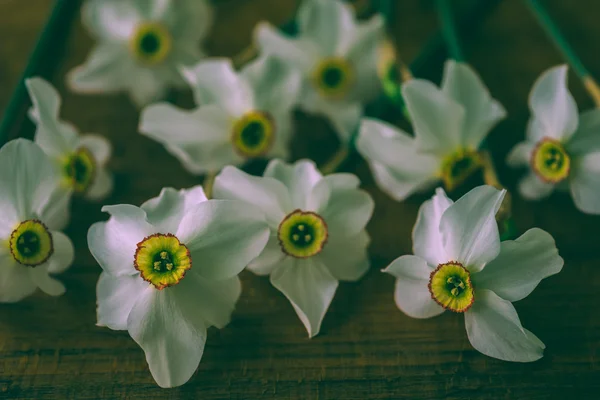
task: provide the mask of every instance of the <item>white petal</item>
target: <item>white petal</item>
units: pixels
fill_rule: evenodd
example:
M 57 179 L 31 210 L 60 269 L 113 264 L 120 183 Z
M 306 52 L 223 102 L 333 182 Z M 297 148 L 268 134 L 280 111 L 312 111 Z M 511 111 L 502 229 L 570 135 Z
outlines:
M 54 156 L 64 156 L 72 151 L 77 139 L 77 132 L 68 125 L 61 124 L 59 120 L 59 112 L 61 103 L 61 99 L 57 90 L 49 83 L 41 78 L 36 77 L 27 79 L 25 83 L 31 99 L 33 106 L 31 113 L 38 128 L 36 131 L 35 140 L 38 145 L 48 154 Z
M 273 286 L 283 293 L 289 300 L 306 329 L 311 338 L 319 333 L 322 321 L 338 286 L 338 282 L 323 264 L 313 257 L 301 260 L 288 257 L 271 275 L 270 279 Z
M 356 175 L 349 173 L 336 173 L 324 176 L 321 180 L 317 182 L 312 189 L 310 196 L 306 204 L 308 210 L 312 210 L 314 211 L 326 208 L 333 192 L 352 190 L 356 190 L 360 184 L 360 180 Z
M 72 91 L 80 93 L 108 93 L 118 91 L 128 87 L 127 79 L 131 76 L 134 70 L 133 64 L 125 47 L 111 42 L 106 43 L 101 43 L 94 48 L 83 65 L 73 68 L 67 75 L 67 84 Z
M 158 385 L 164 388 L 179 386 L 187 382 L 196 370 L 202 357 L 206 339 L 206 328 L 198 316 L 189 315 L 183 311 L 176 296 L 177 292 L 171 288 L 159 291 L 150 286 L 140 296 L 129 314 L 127 325 L 130 335 L 140 346 L 144 350 L 151 373 Z
M 551 194 L 554 189 L 555 185 L 550 183 L 543 182 L 539 178 L 534 172 L 529 172 L 519 181 L 518 186 L 519 192 L 525 199 L 532 200 L 538 200 L 542 198 L 546 197 Z
M 148 236 L 155 233 L 155 229 L 146 221 L 146 213 L 140 208 L 130 205 L 115 205 L 113 206 L 103 206 L 102 211 L 111 214 L 109 221 L 95 223 L 90 227 L 87 237 L 90 251 L 103 270 L 115 276 L 132 275 L 137 273 L 134 267 L 134 256 L 138 243 Z
M 133 33 L 136 25 L 142 19 L 139 10 L 135 7 L 133 2 L 120 0 L 87 0 L 82 7 L 82 21 L 86 28 L 95 36 L 100 39 L 121 40 L 127 40 Z
M 260 276 L 269 275 L 282 261 L 287 256 L 282 250 L 277 234 L 277 231 L 271 231 L 268 242 L 267 243 L 261 254 L 248 265 L 247 269 Z
M 385 30 L 385 25 L 383 17 L 377 14 L 364 23 L 359 24 L 350 47 L 347 58 L 351 61 L 353 67 L 356 75 L 356 81 L 350 95 L 350 99 L 364 103 L 371 100 L 381 92 L 381 84 L 377 69 L 380 49 L 383 42 Z
M 95 134 L 86 134 L 82 135 L 79 141 L 79 146 L 88 149 L 92 154 L 97 164 L 102 166 L 106 164 L 110 157 L 112 150 L 112 146 L 109 140 L 108 140 L 103 136 Z
M 273 178 L 281 182 L 288 190 L 292 208 L 294 208 L 306 210 L 308 201 L 313 188 L 323 177 L 312 160 L 300 160 L 293 164 L 288 164 L 276 159 L 270 162 L 264 172 L 264 177 Z
M 442 155 L 464 146 L 462 142 L 465 117 L 465 109 L 459 104 L 430 82 L 419 79 L 413 79 L 402 85 L 402 92 L 413 126 L 418 147 L 423 151 L 427 151 Z
M 64 294 L 66 290 L 63 284 L 59 281 L 49 276 L 48 272 L 48 268 L 47 264 L 43 264 L 33 268 L 29 268 L 28 272 L 32 280 L 36 286 L 40 288 L 43 292 L 51 296 L 60 296 Z
M 479 186 L 469 192 L 448 208 L 444 213 L 440 221 L 440 229 L 446 253 L 449 258 L 447 261 L 453 260 L 461 263 L 472 272 L 476 272 L 482 269 L 486 263 L 496 258 L 500 250 L 500 242 L 498 229 L 495 217 L 505 195 L 506 190 L 498 190 L 490 186 Z
M 442 90 L 453 99 L 464 107 L 465 113 L 464 127 L 462 132 L 463 140 L 463 144 L 467 147 L 478 148 L 489 132 L 498 122 L 506 117 L 506 112 L 503 106 L 497 101 L 492 98 L 488 89 L 474 70 L 467 64 L 463 63 L 459 63 L 453 60 L 448 60 L 445 65 L 444 76 L 442 84 Z
M 32 280 L 29 274 L 29 268 L 16 263 L 7 249 L 3 248 L 0 251 L 0 303 L 12 303 L 17 302 L 34 293 L 37 288 L 36 284 Z
M 245 66 L 240 73 L 246 82 L 251 86 L 254 93 L 255 105 L 256 109 L 267 111 L 272 114 L 275 113 L 287 113 L 295 105 L 301 86 L 301 75 L 280 60 L 272 56 L 261 56 L 256 60 Z
M 574 155 L 588 154 L 588 153 L 600 151 L 600 109 L 596 108 L 584 112 L 579 115 L 579 124 L 577 130 L 566 145 L 566 149 L 569 154 Z
M 56 170 L 49 159 L 37 145 L 28 140 L 22 139 L 14 139 L 0 149 L 0 171 L 4 171 L 0 176 L 0 206 L 3 216 L 1 220 L 5 226 L 13 227 L 17 223 L 31 218 L 33 213 L 39 214 L 55 190 L 59 180 Z
M 214 20 L 214 12 L 209 2 L 205 0 L 180 0 L 177 2 L 171 2 L 172 7 L 175 8 L 174 13 L 178 19 L 175 24 L 171 25 L 171 29 L 174 37 L 180 38 L 179 40 L 185 39 L 197 44 L 205 38 L 210 31 Z
M 261 210 L 265 215 L 270 226 L 277 227 L 287 213 L 293 210 L 288 192 L 283 184 L 272 178 L 268 177 L 264 178 L 252 176 L 234 167 L 225 167 L 216 177 L 213 188 L 213 196 L 217 199 L 222 199 L 239 200 L 253 205 Z
M 322 251 L 317 257 L 324 264 L 335 279 L 346 281 L 356 281 L 362 278 L 369 268 L 370 264 L 367 252 L 367 248 L 370 242 L 370 238 L 366 231 L 364 230 L 353 236 L 330 236 Z
M 521 167 L 530 165 L 531 155 L 534 148 L 534 145 L 527 141 L 517 143 L 513 148 L 507 157 L 507 164 L 512 167 Z
M 485 355 L 507 361 L 524 362 L 535 361 L 543 356 L 544 344 L 532 333 L 522 327 L 517 314 L 512 304 L 508 301 L 502 299 L 489 290 L 480 290 L 473 305 L 465 314 L 465 324 L 470 343 L 477 350 Z
M 48 261 L 48 272 L 54 274 L 59 274 L 63 272 L 72 265 L 74 258 L 74 248 L 70 239 L 64 234 L 58 231 L 52 231 L 51 233 L 53 241 L 54 252 Z
M 535 118 L 539 123 L 544 132 L 543 136 L 549 137 L 559 140 L 566 140 L 574 133 L 577 128 L 578 122 L 578 113 L 576 104 L 567 87 L 567 65 L 563 65 L 551 68 L 544 72 L 535 82 L 529 97 L 529 106 Z
M 584 156 L 578 159 L 572 160 L 572 166 L 573 170 L 570 181 L 571 194 L 576 205 L 581 211 L 591 214 L 600 214 L 600 152 L 596 152 Z
M 191 253 L 194 271 L 206 279 L 225 279 L 235 276 L 262 252 L 268 240 L 269 230 L 262 214 L 254 206 L 233 200 L 209 200 L 197 205 L 194 211 L 187 213 L 178 230 L 176 235 L 188 248 Z
M 295 39 L 290 38 L 279 32 L 278 29 L 267 23 L 261 23 L 256 26 L 254 34 L 256 42 L 261 51 L 261 54 L 271 55 L 296 68 L 306 75 L 310 74 L 319 57 L 319 54 L 315 44 L 307 40 Z
M 137 67 L 128 77 L 127 82 L 128 92 L 133 103 L 140 108 L 154 102 L 158 102 L 164 98 L 167 92 L 169 81 L 164 75 L 159 72 L 160 70 L 156 71 L 142 67 Z
M 151 199 L 142 204 L 141 207 L 146 213 L 147 221 L 161 232 L 175 234 L 186 214 L 196 209 L 197 205 L 207 200 L 203 187 L 199 185 L 188 189 L 182 189 L 178 191 L 172 188 L 163 188 L 158 196 Z
M 214 104 L 218 105 L 228 111 L 232 116 L 239 116 L 248 111 L 253 107 L 253 93 L 247 82 L 243 79 L 235 72 L 229 59 L 214 59 L 203 61 L 193 67 L 183 68 L 181 72 L 194 91 L 195 98 L 197 105 Z
M 359 126 L 360 120 L 363 114 L 363 105 L 357 101 L 339 101 L 333 102 L 324 98 L 311 87 L 311 86 L 304 85 L 302 94 L 299 101 L 299 106 L 303 111 L 317 115 L 321 115 L 328 119 L 334 130 L 338 135 L 343 145 L 348 143 Z
M 331 188 L 331 190 L 328 203 L 321 206 L 316 212 L 321 215 L 327 224 L 328 234 L 331 236 L 351 236 L 357 234 L 364 229 L 366 225 L 371 218 L 374 208 L 374 202 L 370 195 L 365 191 L 357 189 L 339 189 Z
M 66 188 L 60 185 L 49 196 L 47 202 L 39 213 L 40 218 L 48 228 L 55 230 L 63 230 L 68 224 L 70 220 L 70 206 L 72 194 L 72 188 Z
M 189 304 L 195 314 L 205 321 L 207 327 L 212 325 L 220 329 L 224 328 L 230 321 L 231 315 L 240 296 L 241 292 L 241 284 L 238 276 L 222 280 L 208 280 L 203 278 L 192 269 L 185 276 L 175 289 L 178 297 L 184 302 Z
M 114 330 L 126 330 L 128 317 L 134 305 L 143 291 L 149 288 L 150 284 L 142 279 L 139 275 L 125 275 L 117 277 L 102 271 L 97 284 L 97 326 L 106 326 Z
M 443 213 L 454 203 L 447 196 L 442 188 L 437 188 L 436 193 L 431 199 L 423 203 L 420 207 L 412 234 L 413 248 L 413 254 L 424 259 L 432 266 L 436 266 L 449 261 L 448 256 L 445 251 L 440 228 L 440 223 Z
M 484 269 L 473 276 L 473 281 L 477 287 L 491 290 L 504 299 L 512 302 L 520 300 L 526 297 L 535 289 L 542 279 L 558 273 L 562 269 L 564 261 L 558 254 L 554 240 L 550 234 L 538 228 L 532 228 L 516 239 L 502 242 L 500 253 L 497 258 L 488 263 Z
M 357 27 L 354 21 L 354 12 L 350 6 L 340 1 L 308 1 L 302 3 L 301 9 L 298 12 L 298 18 L 297 20 L 302 38 L 310 41 L 318 45 L 321 50 L 323 55 L 345 55 L 350 48 L 353 39 L 356 34 Z
M 93 183 L 85 194 L 85 198 L 92 201 L 98 201 L 102 200 L 108 196 L 112 192 L 114 185 L 113 176 L 108 172 L 106 168 L 99 167 L 96 171 Z
M 361 155 L 368 161 L 378 185 L 383 190 L 396 200 L 401 201 L 433 179 L 439 167 L 438 159 L 430 155 L 417 152 L 414 139 L 401 130 L 381 121 L 366 118 L 362 120 L 356 146 Z
M 433 300 L 429 291 L 428 285 L 432 269 L 425 260 L 415 256 L 407 255 L 398 258 L 389 265 L 383 272 L 389 273 L 397 278 L 395 289 L 395 302 L 399 309 L 409 316 L 415 318 L 429 318 L 441 314 L 445 310 Z

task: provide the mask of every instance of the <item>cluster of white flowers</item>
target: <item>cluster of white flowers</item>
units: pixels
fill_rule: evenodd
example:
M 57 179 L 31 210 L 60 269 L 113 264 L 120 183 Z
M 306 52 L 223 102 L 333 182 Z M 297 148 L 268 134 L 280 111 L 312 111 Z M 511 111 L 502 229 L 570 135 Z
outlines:
M 259 275 L 268 275 L 272 285 L 286 296 L 311 337 L 317 335 L 340 281 L 358 281 L 369 269 L 367 226 L 375 205 L 354 174 L 336 173 L 324 176 L 310 159 L 287 164 L 295 107 L 327 117 L 347 147 L 357 134 L 357 150 L 368 162 L 379 187 L 399 202 L 415 192 L 434 189 L 441 181 L 449 193 L 485 165 L 481 151 L 487 134 L 507 113 L 467 64 L 448 61 L 440 89 L 428 81 L 413 79 L 402 84 L 402 93 L 413 128 L 413 136 L 379 120 L 362 118 L 364 105 L 380 92 L 376 54 L 383 41 L 383 20 L 379 15 L 358 23 L 350 6 L 340 0 L 305 0 L 296 15 L 300 34 L 293 38 L 264 23 L 258 26 L 255 39 L 261 54 L 238 72 L 227 59 L 200 60 L 199 44 L 209 30 L 212 13 L 205 0 L 86 0 L 82 12 L 85 26 L 100 41 L 86 63 L 68 75 L 71 88 L 80 92 L 126 90 L 140 106 L 161 99 L 169 85 L 190 84 L 197 107 L 188 111 L 166 103 L 153 103 L 142 110 L 139 131 L 163 144 L 191 174 L 217 174 L 210 196 L 200 185 L 186 190 L 165 189 L 139 207 L 122 204 L 102 207 L 111 217 L 89 228 L 88 247 L 102 269 L 97 288 L 97 325 L 127 331 L 144 351 L 153 377 L 162 388 L 187 383 L 200 362 L 209 327 L 226 327 L 242 290 L 238 274 L 246 268 Z M 534 227 L 515 240 L 501 242 L 496 217 L 506 191 L 480 185 L 454 203 L 441 188 L 421 206 L 413 232 L 414 255 L 403 255 L 383 270 L 397 278 L 395 299 L 399 309 L 413 318 L 430 318 L 448 310 L 465 315 L 467 335 L 474 348 L 489 356 L 510 361 L 533 361 L 543 356 L 544 343 L 522 326 L 512 303 L 529 295 L 542 279 L 559 272 L 564 264 L 550 235 Z M 73 262 L 74 252 L 70 240 L 58 231 L 68 224 L 70 199 L 75 194 L 92 201 L 106 198 L 114 184 L 106 167 L 112 149 L 106 139 L 94 134 L 79 135 L 74 126 L 59 119 L 60 97 L 51 85 L 38 77 L 26 81 L 33 105 L 29 115 L 37 125 L 34 143 L 20 138 L 3 146 L 0 155 L 0 302 L 16 302 L 39 288 L 51 295 L 61 295 L 66 288 L 48 274 L 60 273 Z M 544 72 L 534 86 L 529 103 L 533 115 L 527 129 L 527 140 L 517 145 L 507 160 L 512 165 L 530 165 L 531 171 L 518 186 L 524 198 L 538 199 L 569 184 L 575 203 L 584 212 L 600 214 L 600 109 L 579 114 L 566 85 L 566 66 Z M 255 157 L 271 159 L 262 177 L 248 175 L 239 168 Z

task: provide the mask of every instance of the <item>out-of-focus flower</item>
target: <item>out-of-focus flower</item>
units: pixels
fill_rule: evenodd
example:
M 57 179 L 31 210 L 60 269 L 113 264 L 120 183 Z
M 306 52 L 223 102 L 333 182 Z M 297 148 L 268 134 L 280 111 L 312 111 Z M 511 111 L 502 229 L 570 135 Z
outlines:
M 33 104 L 30 115 L 37 125 L 37 129 L 34 140 L 51 159 L 59 172 L 60 185 L 64 189 L 62 201 L 67 202 L 73 192 L 91 200 L 100 200 L 106 197 L 111 191 L 113 187 L 113 178 L 106 168 L 111 152 L 111 145 L 104 137 L 94 134 L 79 135 L 75 127 L 58 119 L 61 102 L 60 95 L 52 85 L 40 78 L 30 78 L 25 82 Z
M 549 196 L 555 188 L 569 190 L 577 207 L 583 212 L 600 215 L 600 109 L 595 109 L 584 112 L 578 115 L 577 106 L 567 87 L 567 67 L 563 65 L 552 68 L 542 74 L 535 83 L 530 94 L 529 103 L 532 115 L 527 127 L 526 140 L 516 145 L 509 155 L 507 161 L 512 167 L 527 166 L 531 169 L 519 184 L 519 191 L 525 198 L 534 200 Z
M 212 24 L 212 10 L 206 0 L 86 0 L 82 9 L 83 24 L 98 42 L 85 64 L 71 71 L 68 78 L 72 90 L 83 93 L 127 91 L 135 103 L 142 105 L 162 98 L 169 86 L 184 86 L 178 70 L 179 65 L 193 65 L 204 55 L 200 50 L 200 43 L 206 36 Z
M 413 234 L 413 255 L 402 256 L 394 261 L 384 271 L 396 277 L 395 301 L 399 309 L 413 318 L 429 318 L 440 314 L 446 310 L 464 314 L 467 333 L 470 341 L 475 349 L 488 356 L 504 360 L 524 362 L 535 361 L 543 356 L 544 344 L 532 333 L 522 326 L 512 302 L 523 299 L 532 292 L 542 279 L 557 273 L 562 269 L 563 260 L 558 254 L 553 238 L 545 231 L 535 228 L 531 229 L 515 240 L 500 242 L 495 216 L 506 193 L 489 186 L 481 186 L 472 190 L 455 203 L 448 198 L 442 189 L 438 189 L 435 196 L 421 206 Z
M 288 298 L 305 327 L 310 337 L 319 333 L 321 323 L 337 289 L 339 280 L 356 281 L 368 270 L 369 264 L 366 250 L 370 239 L 364 228 L 371 217 L 374 205 L 370 195 L 358 189 L 359 179 L 351 174 L 334 174 L 323 177 L 311 161 L 302 161 L 289 165 L 274 159 L 268 166 L 263 177 L 253 177 L 233 167 L 226 167 L 216 178 L 213 192 L 216 198 L 238 199 L 258 207 L 265 213 L 271 234 L 267 245 L 261 255 L 247 267 L 258 275 L 270 275 L 270 282 Z
M 230 61 L 224 59 L 205 61 L 192 68 L 183 70 L 183 74 L 194 90 L 195 100 L 199 107 L 191 111 L 180 109 L 166 103 L 154 104 L 143 110 L 140 120 L 140 132 L 164 144 L 166 148 L 180 160 L 188 171 L 198 174 L 219 170 L 228 164 L 240 165 L 250 159 L 264 157 L 278 157 L 287 158 L 289 141 L 292 130 L 292 108 L 300 86 L 300 76 L 279 61 L 269 57 L 262 57 L 243 68 L 238 74 L 234 71 Z
M 258 28 L 256 38 L 262 52 L 276 56 L 301 72 L 304 80 L 298 102 L 300 107 L 307 112 L 321 114 L 329 119 L 343 141 L 348 141 L 357 127 L 363 111 L 364 104 L 371 100 L 380 92 L 381 88 L 377 71 L 378 51 L 384 36 L 384 22 L 380 14 L 363 23 L 357 23 L 351 6 L 339 0 L 315 0 L 304 2 L 300 8 L 297 17 L 300 33 L 297 38 L 288 38 L 268 24 L 261 24 Z
M 207 200 L 202 188 L 198 186 L 187 190 L 164 189 L 159 196 L 148 201 L 139 208 L 131 205 L 104 206 L 103 210 L 111 215 L 109 221 L 93 224 L 88 233 L 88 246 L 103 270 L 97 286 L 98 306 L 98 324 L 116 330 L 128 330 L 130 335 L 143 349 L 153 377 L 161 387 L 179 386 L 188 381 L 200 362 L 204 349 L 207 328 L 211 326 L 222 328 L 227 325 L 241 290 L 238 273 L 263 250 L 268 239 L 269 231 L 261 213 L 249 206 L 237 201 Z
M 472 68 L 467 65 L 450 60 L 446 63 L 443 81 L 440 89 L 425 80 L 413 79 L 403 85 L 402 92 L 414 129 L 414 138 L 403 131 L 382 122 L 370 119 L 363 119 L 357 143 L 357 149 L 369 163 L 379 187 L 396 200 L 403 200 L 414 192 L 435 186 L 441 179 L 447 190 L 452 190 L 461 184 L 474 172 L 482 166 L 482 160 L 479 149 L 488 133 L 506 114 L 504 109 L 496 100 L 492 99 L 487 89 Z
M 55 229 L 62 223 L 68 202 L 57 201 L 57 179 L 56 172 L 47 156 L 36 144 L 24 139 L 16 139 L 6 144 L 0 151 L 0 302 L 17 302 L 30 295 L 38 288 L 52 296 L 62 295 L 65 291 L 63 284 L 48 275 L 62 272 L 72 264 L 74 253 L 72 244 L 68 237 Z

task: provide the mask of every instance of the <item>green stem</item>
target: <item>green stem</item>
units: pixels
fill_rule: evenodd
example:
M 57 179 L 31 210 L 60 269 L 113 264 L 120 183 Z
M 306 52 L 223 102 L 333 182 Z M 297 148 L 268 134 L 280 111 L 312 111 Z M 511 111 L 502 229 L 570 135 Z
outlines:
M 600 88 L 588 70 L 587 70 L 554 21 L 540 1 L 536 0 L 524 0 L 530 10 L 551 40 L 569 64 L 576 74 L 581 80 L 587 91 L 594 101 L 597 107 L 600 107 Z
M 441 22 L 442 28 L 442 33 L 447 44 L 451 57 L 458 61 L 464 61 L 464 57 L 461 48 L 459 44 L 458 35 L 454 19 L 450 5 L 450 0 L 437 0 L 437 7 Z

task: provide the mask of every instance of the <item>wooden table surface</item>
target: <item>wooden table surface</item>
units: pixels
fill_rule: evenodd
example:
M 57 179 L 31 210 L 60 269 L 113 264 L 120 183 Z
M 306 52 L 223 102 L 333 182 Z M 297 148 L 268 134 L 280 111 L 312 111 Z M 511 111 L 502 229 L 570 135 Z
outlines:
M 600 218 L 580 214 L 566 195 L 556 195 L 538 204 L 515 198 L 514 213 L 520 232 L 536 225 L 552 233 L 565 260 L 563 272 L 542 282 L 532 295 L 515 305 L 524 325 L 540 337 L 547 347 L 544 358 L 530 364 L 509 363 L 487 357 L 470 348 L 462 317 L 451 313 L 429 320 L 412 319 L 399 312 L 393 301 L 394 278 L 378 271 L 396 257 L 411 252 L 410 234 L 419 205 L 427 196 L 416 196 L 398 204 L 376 189 L 365 163 L 357 159 L 345 168 L 358 174 L 377 203 L 375 214 L 368 228 L 372 236 L 372 269 L 360 283 L 341 284 L 325 320 L 320 335 L 310 340 L 288 301 L 264 279 L 243 271 L 243 292 L 231 324 L 221 331 L 211 329 L 202 362 L 190 381 L 181 387 L 164 391 L 154 383 L 141 350 L 126 333 L 95 326 L 95 286 L 100 270 L 86 246 L 86 232 L 91 223 L 106 218 L 100 211 L 101 205 L 75 200 L 73 218 L 67 232 L 76 246 L 76 264 L 62 276 L 68 292 L 59 299 L 37 294 L 16 305 L 0 305 L 0 398 L 39 399 L 151 398 L 204 399 L 600 399 Z M 510 115 L 492 133 L 489 140 L 501 179 L 512 190 L 520 173 L 507 169 L 502 162 L 510 148 L 523 137 L 528 114 L 527 95 L 534 80 L 544 69 L 563 62 L 520 0 L 504 0 L 478 31 L 465 39 L 468 58 L 486 81 L 493 95 L 503 103 Z M 116 192 L 105 202 L 138 204 L 158 194 L 161 186 L 188 187 L 201 181 L 183 171 L 178 162 L 159 145 L 136 132 L 137 112 L 124 95 L 91 97 L 72 94 L 65 89 L 64 73 L 83 61 L 92 43 L 78 21 L 67 45 L 66 58 L 53 79 L 64 97 L 62 117 L 75 123 L 84 132 L 96 132 L 107 136 L 114 143 L 114 156 L 109 166 L 116 172 Z M 4 107 L 52 6 L 49 0 L 4 0 L 0 2 L 0 106 Z M 248 44 L 253 25 L 262 18 L 280 24 L 292 15 L 296 0 L 220 0 L 217 22 L 207 45 L 212 54 L 232 56 Z M 598 3 L 550 0 L 546 3 L 588 68 L 600 78 Z M 437 26 L 436 14 L 427 0 L 398 0 L 396 40 L 404 58 L 410 62 Z M 324 122 L 298 114 L 299 138 L 294 143 L 294 157 L 310 157 L 322 163 L 335 150 L 336 140 Z M 573 74 L 570 86 L 581 109 L 590 108 L 592 104 Z M 427 73 L 438 80 L 442 65 L 436 62 Z

